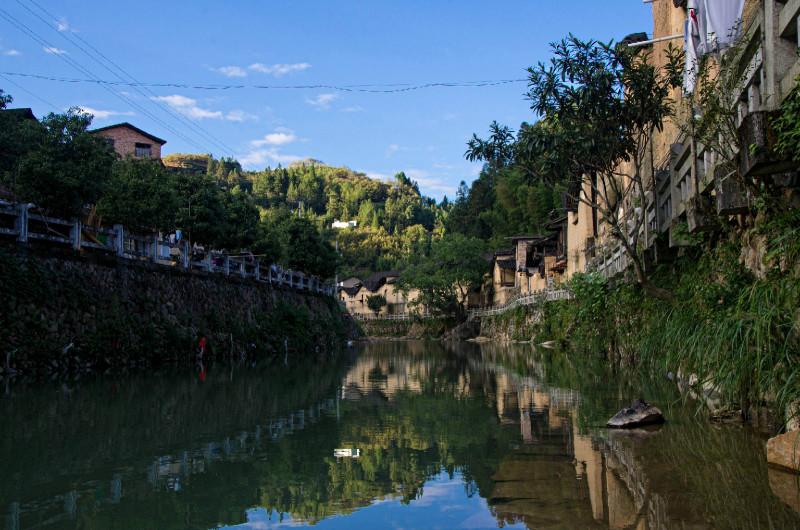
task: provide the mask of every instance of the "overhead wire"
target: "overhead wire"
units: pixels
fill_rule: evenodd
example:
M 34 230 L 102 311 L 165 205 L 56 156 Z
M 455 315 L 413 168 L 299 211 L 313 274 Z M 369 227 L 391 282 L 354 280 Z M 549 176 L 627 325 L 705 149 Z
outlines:
M 44 103 L 52 108 L 57 111 L 61 110 L 53 104 L 37 95 L 23 86 L 13 81 L 4 75 L 0 74 L 0 78 L 4 79 L 9 83 L 13 85 L 27 93 L 33 97 Z
M 113 75 L 123 81 L 127 78 L 134 83 L 139 82 L 121 67 L 71 29 L 65 25 L 63 31 L 58 27 L 54 27 L 27 6 L 20 0 L 15 1 L 44 23 L 59 33 L 68 41 Z M 131 85 L 134 90 L 157 106 L 162 110 L 206 140 L 233 155 L 234 149 L 199 125 L 183 117 L 178 109 L 166 102 L 166 107 L 156 99 L 157 95 L 146 87 L 141 87 L 150 94 L 149 96 L 140 90 L 138 85 Z M 62 24 L 57 18 L 34 0 L 27 0 L 58 24 Z M 91 53 L 67 35 L 68 32 L 95 53 Z M 94 54 L 98 55 L 122 74 L 117 73 L 97 58 Z
M 352 92 L 377 93 L 394 93 L 431 88 L 465 88 L 495 86 L 516 83 L 527 82 L 527 79 L 517 79 L 453 82 L 437 82 L 421 84 L 383 84 L 345 85 L 341 86 L 322 84 L 296 85 L 199 85 L 179 83 L 164 83 L 142 82 L 112 81 L 93 79 L 68 78 L 26 73 L 12 72 L 0 72 L 5 75 L 34 78 L 54 82 L 107 84 L 114 86 L 136 86 L 156 88 L 177 88 L 197 90 L 227 90 L 250 89 L 273 90 L 298 90 L 323 89 Z M 371 89 L 365 87 L 377 87 Z
M 190 138 L 175 129 L 139 105 L 130 98 L 126 97 L 112 89 L 108 84 L 101 81 L 90 71 L 76 61 L 69 57 L 65 57 L 65 53 L 57 53 L 58 49 L 44 38 L 23 23 L 18 20 L 5 10 L 0 7 L 0 16 L 29 37 L 47 49 L 54 50 L 53 54 L 65 62 L 72 67 L 90 78 L 90 80 L 100 85 L 115 97 L 125 103 L 131 106 L 143 114 L 164 127 L 180 138 L 202 151 L 206 151 L 206 149 Z

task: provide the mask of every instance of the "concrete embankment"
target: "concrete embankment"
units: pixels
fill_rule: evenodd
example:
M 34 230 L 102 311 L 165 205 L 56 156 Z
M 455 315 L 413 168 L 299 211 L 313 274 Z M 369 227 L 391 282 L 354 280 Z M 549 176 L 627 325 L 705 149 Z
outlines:
M 78 256 L 72 252 L 31 247 L 4 247 L 0 252 L 0 373 L 47 373 L 56 371 L 195 360 L 202 349 L 206 359 L 253 358 L 275 354 L 290 355 L 334 349 L 357 336 L 355 326 L 331 297 L 272 287 L 264 283 L 232 276 L 224 277 L 149 263 L 118 259 L 104 254 Z

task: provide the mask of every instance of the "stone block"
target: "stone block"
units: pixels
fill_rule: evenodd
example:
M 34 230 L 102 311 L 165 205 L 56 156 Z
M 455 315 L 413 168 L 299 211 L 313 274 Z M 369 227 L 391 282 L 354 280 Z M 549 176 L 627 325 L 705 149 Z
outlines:
M 767 445 L 767 462 L 772 466 L 789 471 L 800 472 L 800 431 L 792 431 L 776 436 L 768 440 Z
M 719 227 L 718 217 L 711 197 L 700 195 L 689 199 L 687 206 L 687 219 L 688 231 L 693 234 L 695 233 L 714 230 Z
M 727 173 L 721 168 L 715 168 L 715 188 L 717 204 L 717 215 L 731 215 L 749 213 L 751 198 L 749 192 L 741 181 L 734 172 Z
M 749 177 L 789 171 L 798 166 L 796 162 L 776 151 L 777 134 L 772 124 L 773 114 L 766 111 L 755 111 L 745 116 L 738 130 L 739 140 L 742 147 L 740 154 L 742 176 Z

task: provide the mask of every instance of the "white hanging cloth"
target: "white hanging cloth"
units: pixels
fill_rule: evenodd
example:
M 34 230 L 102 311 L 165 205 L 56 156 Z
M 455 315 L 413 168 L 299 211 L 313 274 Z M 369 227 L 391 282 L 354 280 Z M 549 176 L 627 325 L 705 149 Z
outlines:
M 691 16 L 685 21 L 684 42 L 684 48 L 686 63 L 684 71 L 683 90 L 686 93 L 691 93 L 694 89 L 698 72 L 698 60 L 697 47 L 699 43 L 699 38 L 694 34 L 697 28 Z
M 698 0 L 705 5 L 704 15 L 705 21 L 705 37 L 703 45 L 700 50 L 701 54 L 716 53 L 733 43 L 739 36 L 741 21 L 745 0 Z

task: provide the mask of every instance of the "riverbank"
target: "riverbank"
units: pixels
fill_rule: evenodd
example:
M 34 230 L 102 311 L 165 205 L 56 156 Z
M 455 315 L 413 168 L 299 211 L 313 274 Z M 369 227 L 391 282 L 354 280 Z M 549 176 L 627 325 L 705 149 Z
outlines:
M 281 288 L 233 276 L 225 278 L 151 263 L 122 260 L 103 254 L 84 253 L 79 256 L 70 251 L 48 248 L 5 246 L 0 249 L 0 304 L 5 309 L 0 316 L 0 370 L 5 374 L 90 370 L 107 367 L 192 362 L 201 354 L 207 359 L 263 358 L 272 355 L 291 355 L 337 349 L 358 336 L 354 325 L 333 298 Z

